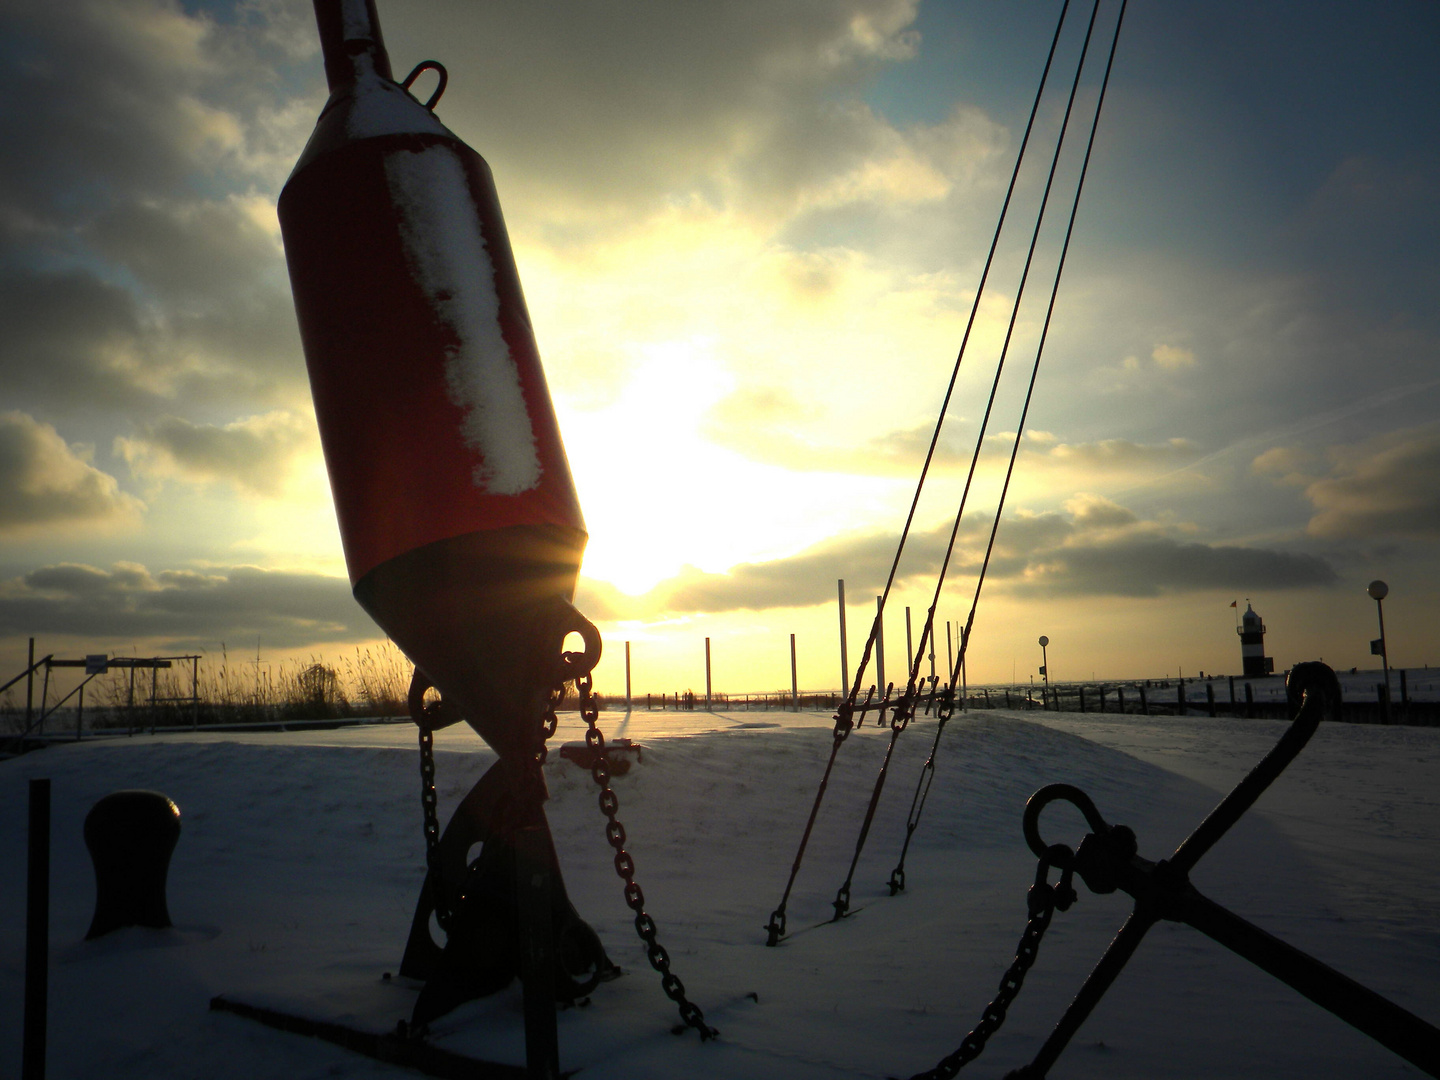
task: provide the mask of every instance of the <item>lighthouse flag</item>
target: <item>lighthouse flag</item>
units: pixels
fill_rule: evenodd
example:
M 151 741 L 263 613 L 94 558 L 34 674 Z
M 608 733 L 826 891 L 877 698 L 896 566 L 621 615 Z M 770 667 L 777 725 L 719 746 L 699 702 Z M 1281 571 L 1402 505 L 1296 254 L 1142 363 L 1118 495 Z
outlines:
M 1238 608 L 1238 601 L 1233 601 L 1229 606 L 1232 608 Z

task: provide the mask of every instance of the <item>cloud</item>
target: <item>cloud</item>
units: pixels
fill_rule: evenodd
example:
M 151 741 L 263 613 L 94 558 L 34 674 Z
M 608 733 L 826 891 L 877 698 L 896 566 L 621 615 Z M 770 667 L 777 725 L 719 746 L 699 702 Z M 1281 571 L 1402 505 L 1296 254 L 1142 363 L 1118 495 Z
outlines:
M 1152 359 L 1158 368 L 1168 371 L 1175 372 L 1194 367 L 1196 363 L 1195 354 L 1190 349 L 1166 344 L 1157 344 L 1152 351 Z
M 84 525 L 107 527 L 135 524 L 145 508 L 139 500 L 121 491 L 115 478 L 93 467 L 84 456 L 66 443 L 53 426 L 38 422 L 26 413 L 13 411 L 0 414 L 0 533 L 26 532 L 39 528 Z
M 43 634 L 68 635 L 96 641 L 162 640 L 170 648 L 211 647 L 223 641 L 249 641 L 259 636 L 269 648 L 301 648 L 318 643 L 366 640 L 383 636 L 353 599 L 347 579 L 308 573 L 267 570 L 246 566 L 205 570 L 168 570 L 152 572 L 140 564 L 121 562 L 106 569 L 80 564 L 49 565 L 0 583 L 0 635 Z
M 1309 483 L 1304 492 L 1317 511 L 1306 526 L 1310 534 L 1323 538 L 1378 539 L 1385 537 L 1440 537 L 1440 424 L 1432 424 L 1395 431 L 1361 443 L 1331 449 L 1331 474 Z
M 1081 596 L 1151 597 L 1213 589 L 1296 589 L 1327 585 L 1336 577 L 1327 561 L 1310 554 L 1235 545 L 1209 544 L 1178 538 L 1175 527 L 1140 519 L 1132 510 L 1097 495 L 1081 494 L 1066 502 L 1065 512 L 1015 513 L 1002 521 L 987 578 L 995 588 L 1026 597 Z M 664 609 L 681 613 L 806 606 L 831 601 L 839 577 L 858 595 L 881 589 L 893 558 L 896 537 L 887 533 L 841 537 L 784 559 L 739 565 L 725 574 L 706 574 L 692 568 L 656 588 L 654 602 Z M 898 580 L 931 584 L 943 558 L 950 527 L 946 525 L 912 534 Z M 951 580 L 979 572 L 989 531 L 989 514 L 974 513 L 962 529 L 952 563 Z
M 290 412 L 276 411 L 222 425 L 197 424 L 178 417 L 166 417 L 144 428 L 140 436 L 117 438 L 114 451 L 128 462 L 133 473 L 147 478 L 173 478 L 195 483 L 227 482 L 248 493 L 271 496 L 279 494 L 297 456 L 311 449 L 316 442 L 314 422 Z
M 739 388 L 717 402 L 706 415 L 702 430 L 710 440 L 757 460 L 799 471 L 850 473 L 858 475 L 917 476 L 934 434 L 934 421 L 857 438 L 850 427 L 835 424 L 820 407 L 804 402 L 784 386 L 762 385 Z M 1150 444 L 1115 438 L 1084 442 L 1062 442 L 1051 432 L 1027 430 L 1016 467 L 1019 475 L 1063 473 L 1093 478 L 1138 475 L 1177 468 L 1200 459 L 1201 449 L 1193 440 L 1177 437 Z M 932 460 L 932 469 L 966 469 L 973 453 L 974 425 L 966 419 L 950 418 L 943 429 Z M 1014 439 L 1014 432 L 990 432 L 982 452 L 982 460 L 1001 462 L 1008 460 Z

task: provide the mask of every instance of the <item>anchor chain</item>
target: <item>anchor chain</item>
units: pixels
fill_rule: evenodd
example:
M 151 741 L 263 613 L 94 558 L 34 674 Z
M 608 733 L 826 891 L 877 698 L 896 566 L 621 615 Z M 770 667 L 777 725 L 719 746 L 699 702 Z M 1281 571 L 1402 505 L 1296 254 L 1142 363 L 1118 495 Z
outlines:
M 593 678 L 588 672 L 575 679 L 581 717 L 587 725 L 586 744 L 594 755 L 591 774 L 600 791 L 599 806 L 607 821 L 605 828 L 606 839 L 615 852 L 614 863 L 617 875 L 625 882 L 624 895 L 626 904 L 635 914 L 636 932 L 645 944 L 648 962 L 661 976 L 661 985 L 666 995 L 677 1004 L 679 1013 L 685 1025 L 695 1028 L 703 1041 L 717 1037 L 718 1031 L 706 1024 L 701 1009 L 687 998 L 683 982 L 671 971 L 669 955 L 663 946 L 658 943 L 656 922 L 644 909 L 644 893 L 634 878 L 635 862 L 625 849 L 626 831 L 617 818 L 619 806 L 618 798 L 609 784 L 610 776 L 603 732 L 598 725 L 598 696 L 592 694 Z
M 433 729 L 424 721 L 429 710 L 428 706 L 416 719 L 419 730 L 420 770 L 422 784 L 421 799 L 423 818 L 423 831 L 426 848 L 427 882 L 434 914 L 441 929 L 449 935 L 452 911 L 444 893 L 439 846 L 441 832 L 438 817 L 438 799 L 435 782 L 434 740 Z
M 957 1049 L 929 1070 L 914 1075 L 910 1080 L 952 1080 L 966 1065 L 980 1056 L 989 1040 L 1004 1024 L 1008 1009 L 1020 992 L 1026 975 L 1038 956 L 1039 946 L 1056 910 L 1065 911 L 1074 903 L 1077 894 L 1072 886 L 1074 854 L 1064 845 L 1055 845 L 1040 858 L 1035 881 L 1027 893 L 1028 920 L 1017 947 L 1015 958 L 1003 976 L 996 996 L 983 1010 L 981 1019 L 974 1029 L 966 1035 Z M 1049 869 L 1057 866 L 1061 868 L 1061 878 L 1053 886 L 1048 881 Z M 1026 1074 L 1022 1071 L 1007 1074 L 1007 1080 L 1018 1080 Z

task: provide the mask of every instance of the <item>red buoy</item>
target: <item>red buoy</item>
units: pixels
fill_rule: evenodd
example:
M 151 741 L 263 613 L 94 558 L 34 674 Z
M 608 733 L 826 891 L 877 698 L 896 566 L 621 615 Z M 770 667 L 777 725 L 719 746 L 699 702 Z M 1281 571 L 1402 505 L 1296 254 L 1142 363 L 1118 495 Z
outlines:
M 335 0 L 316 4 L 330 95 L 312 136 L 281 194 L 279 212 L 299 326 L 349 574 L 358 602 L 503 757 L 534 752 L 546 692 L 566 672 L 557 664 L 566 632 L 579 629 L 586 637 L 585 671 L 599 658 L 599 637 L 570 605 L 587 536 L 490 170 L 486 162 L 393 79 L 372 0 Z

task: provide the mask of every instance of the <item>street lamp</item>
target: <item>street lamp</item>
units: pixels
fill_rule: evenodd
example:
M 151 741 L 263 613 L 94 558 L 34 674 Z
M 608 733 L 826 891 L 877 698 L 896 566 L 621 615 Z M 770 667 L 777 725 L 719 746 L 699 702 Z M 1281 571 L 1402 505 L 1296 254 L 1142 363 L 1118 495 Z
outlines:
M 1037 641 L 1042 649 L 1042 664 L 1038 672 L 1043 676 L 1042 707 L 1048 709 L 1048 660 L 1046 651 L 1049 643 L 1049 636 L 1041 635 Z
M 1382 723 L 1390 724 L 1390 692 L 1388 654 L 1383 617 L 1383 600 L 1388 594 L 1388 585 L 1382 580 L 1377 580 L 1371 582 L 1367 588 L 1368 595 L 1376 601 L 1379 625 L 1380 637 L 1371 641 L 1371 653 L 1381 655 L 1384 675 L 1384 688 L 1381 696 L 1382 714 Z

